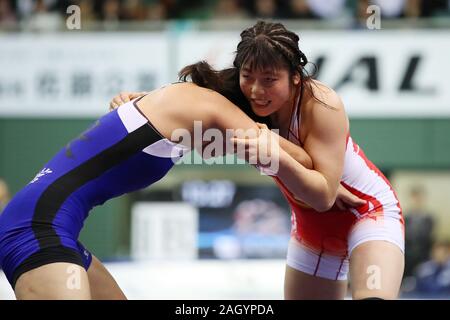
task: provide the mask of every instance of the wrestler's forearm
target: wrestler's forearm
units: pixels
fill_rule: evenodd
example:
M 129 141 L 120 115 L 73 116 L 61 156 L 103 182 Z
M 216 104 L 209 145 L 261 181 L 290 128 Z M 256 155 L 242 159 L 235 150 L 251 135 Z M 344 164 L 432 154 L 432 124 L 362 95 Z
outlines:
M 313 169 L 309 169 L 303 166 L 298 164 L 296 160 L 289 154 L 282 149 L 281 148 L 280 153 L 279 169 L 278 167 L 277 177 L 282 181 L 285 186 L 294 196 L 307 204 L 317 211 L 322 212 L 329 210 L 336 200 L 338 186 L 331 183 L 327 179 L 322 173 Z
M 301 147 L 280 136 L 279 137 L 279 143 L 280 147 L 294 159 L 299 163 L 303 165 L 304 167 L 308 169 L 312 169 L 313 167 L 313 163 L 311 158 L 305 150 Z

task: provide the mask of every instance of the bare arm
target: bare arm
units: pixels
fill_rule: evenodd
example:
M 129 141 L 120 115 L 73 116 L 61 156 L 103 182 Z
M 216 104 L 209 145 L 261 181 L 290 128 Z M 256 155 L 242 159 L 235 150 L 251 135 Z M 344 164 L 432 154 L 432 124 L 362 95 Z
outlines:
M 335 203 L 338 189 L 343 170 L 345 151 L 345 146 L 347 127 L 347 120 L 342 103 L 336 93 L 332 92 L 327 94 L 327 103 L 338 110 L 335 110 L 319 105 L 313 107 L 310 115 L 311 127 L 304 144 L 305 151 L 310 155 L 314 166 L 314 170 L 308 169 L 301 165 L 287 153 L 281 150 L 280 155 L 280 168 L 278 176 L 292 193 L 297 197 L 311 206 L 318 211 L 326 211 Z
M 313 169 L 313 165 L 312 160 L 308 153 L 301 147 L 300 146 L 295 144 L 290 141 L 279 135 L 278 134 L 278 138 L 279 146 L 300 164 L 309 169 Z M 269 130 L 266 124 L 257 123 L 258 127 L 261 129 L 265 130 Z
M 297 162 L 301 164 L 306 168 L 311 169 L 313 169 L 313 163 L 311 157 L 307 154 L 305 150 L 299 146 L 293 143 L 282 137 L 280 137 L 279 140 L 280 147 L 286 152 Z
M 306 153 L 304 149 L 298 146 L 284 138 L 280 136 L 279 139 L 279 145 L 298 162 L 307 168 L 311 169 L 313 168 L 313 164 L 310 156 Z M 121 105 L 134 99 L 146 94 L 148 92 L 128 92 L 124 91 L 113 97 L 113 98 L 110 102 L 110 110 L 114 110 Z M 243 116 L 247 118 L 245 121 L 244 127 L 249 128 L 250 122 L 249 123 L 250 118 L 243 113 L 239 116 Z M 235 124 L 235 121 L 229 121 L 229 123 L 223 123 L 222 126 L 230 126 Z M 234 116 L 230 114 L 230 119 Z M 230 113 L 233 113 L 231 110 L 230 109 Z M 257 128 L 253 127 L 255 130 Z

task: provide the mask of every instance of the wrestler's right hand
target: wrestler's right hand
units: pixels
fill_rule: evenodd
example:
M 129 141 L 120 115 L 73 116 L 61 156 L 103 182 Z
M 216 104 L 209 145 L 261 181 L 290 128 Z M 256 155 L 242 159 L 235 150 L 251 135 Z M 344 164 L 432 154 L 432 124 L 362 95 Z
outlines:
M 146 92 L 120 92 L 118 95 L 114 96 L 109 105 L 109 110 L 111 111 L 117 108 L 121 105 L 134 99 L 142 96 L 148 93 Z
M 363 199 L 360 198 L 352 193 L 340 184 L 337 191 L 337 195 L 335 203 L 340 210 L 347 210 L 350 208 L 356 208 L 363 205 L 367 203 L 367 201 Z

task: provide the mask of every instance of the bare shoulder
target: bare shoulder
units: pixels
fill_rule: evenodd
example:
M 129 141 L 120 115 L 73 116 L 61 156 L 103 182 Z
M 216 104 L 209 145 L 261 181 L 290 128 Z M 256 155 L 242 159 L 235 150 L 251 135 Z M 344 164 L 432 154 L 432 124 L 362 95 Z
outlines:
M 327 106 L 331 109 L 344 110 L 344 106 L 342 101 L 340 97 L 335 90 L 323 83 L 317 80 L 311 80 L 311 84 L 312 94 L 315 96 L 308 100 L 314 104 L 321 104 Z
M 226 100 L 222 95 L 215 91 L 207 88 L 201 87 L 191 82 L 185 82 L 181 83 L 177 83 L 166 87 L 167 93 L 172 96 L 177 100 L 186 102 L 191 101 L 196 101 L 196 105 L 200 106 L 218 102 Z
M 339 95 L 333 89 L 319 81 L 315 80 L 312 80 L 311 85 L 311 91 L 307 95 L 308 98 L 306 103 L 304 112 L 310 129 L 314 128 L 318 129 L 322 128 L 325 129 L 333 127 L 344 129 L 348 129 L 348 120 L 343 103 Z
M 196 105 L 195 110 L 200 111 L 202 119 L 205 119 L 210 125 L 220 129 L 257 129 L 256 124 L 237 106 L 221 94 L 213 90 L 194 85 L 188 89 L 194 100 Z
M 241 117 L 245 115 L 242 111 L 225 97 L 216 91 L 206 88 L 198 86 L 195 84 L 189 82 L 185 83 L 180 83 L 167 87 L 165 95 L 168 97 L 165 102 L 171 101 L 171 105 L 175 106 L 178 110 L 182 110 L 185 117 L 200 119 L 206 123 L 213 125 L 219 122 L 227 122 L 228 119 L 236 119 L 237 116 Z

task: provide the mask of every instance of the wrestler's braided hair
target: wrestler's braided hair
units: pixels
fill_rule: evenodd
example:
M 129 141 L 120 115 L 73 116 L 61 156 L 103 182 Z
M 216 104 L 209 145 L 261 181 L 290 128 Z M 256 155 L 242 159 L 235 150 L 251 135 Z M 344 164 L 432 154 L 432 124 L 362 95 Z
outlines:
M 241 40 L 237 47 L 236 56 L 233 65 L 239 69 L 245 64 L 250 63 L 250 67 L 265 68 L 273 66 L 278 67 L 282 64 L 289 66 L 291 71 L 297 71 L 301 73 L 305 73 L 304 68 L 308 61 L 307 56 L 299 49 L 299 36 L 295 33 L 286 29 L 283 24 L 272 22 L 258 21 L 255 25 L 241 32 Z

